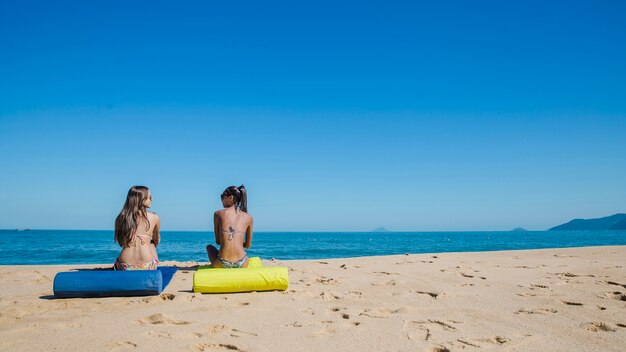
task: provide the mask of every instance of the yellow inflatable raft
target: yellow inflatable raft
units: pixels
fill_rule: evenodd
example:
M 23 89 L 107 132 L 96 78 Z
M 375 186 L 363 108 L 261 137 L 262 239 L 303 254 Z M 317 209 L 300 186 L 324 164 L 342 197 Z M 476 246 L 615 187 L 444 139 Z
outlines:
M 259 257 L 253 257 L 249 259 L 248 268 L 227 269 L 208 266 L 200 267 L 194 275 L 193 282 L 193 291 L 201 293 L 226 293 L 260 291 L 281 290 L 287 290 L 289 281 L 287 268 L 281 267 L 263 267 L 262 263 Z

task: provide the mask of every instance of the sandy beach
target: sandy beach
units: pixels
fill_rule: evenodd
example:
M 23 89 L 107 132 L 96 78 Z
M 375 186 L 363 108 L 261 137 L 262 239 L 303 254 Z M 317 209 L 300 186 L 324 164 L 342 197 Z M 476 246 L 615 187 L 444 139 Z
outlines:
M 160 296 L 81 299 L 53 299 L 51 282 L 58 271 L 105 267 L 97 265 L 0 266 L 0 351 L 361 351 L 625 351 L 626 345 L 626 246 L 538 250 L 467 253 L 449 253 L 300 261 L 264 261 L 265 266 L 284 266 L 289 268 L 290 286 L 288 291 L 229 294 L 197 294 L 192 292 L 192 278 L 198 264 L 194 262 L 164 262 L 180 268 L 171 283 Z

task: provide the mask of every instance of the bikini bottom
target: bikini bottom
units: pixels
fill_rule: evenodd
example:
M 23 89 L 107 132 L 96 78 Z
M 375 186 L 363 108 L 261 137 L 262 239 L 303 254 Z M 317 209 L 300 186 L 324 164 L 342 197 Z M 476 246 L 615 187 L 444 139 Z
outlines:
M 119 258 L 117 258 L 113 266 L 114 271 L 115 270 L 156 270 L 159 262 L 158 259 L 155 258 L 150 261 L 146 263 L 136 264 L 129 264 L 119 261 Z
M 248 259 L 248 257 L 246 253 L 243 258 L 234 262 L 229 261 L 224 259 L 218 253 L 217 258 L 222 264 L 224 268 L 242 268 Z

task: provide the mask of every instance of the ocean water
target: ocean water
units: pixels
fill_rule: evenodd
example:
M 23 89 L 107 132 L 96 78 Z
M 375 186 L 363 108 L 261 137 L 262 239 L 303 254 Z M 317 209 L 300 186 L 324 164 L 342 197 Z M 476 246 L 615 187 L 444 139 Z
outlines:
M 249 255 L 269 259 L 274 258 L 282 260 L 335 258 L 400 254 L 510 250 L 615 245 L 626 245 L 626 231 L 534 231 L 510 232 L 376 232 L 357 233 L 353 232 L 258 232 L 254 234 L 252 248 L 248 251 Z M 120 250 L 113 240 L 113 231 L 45 230 L 0 230 L 0 265 L 113 263 Z M 162 231 L 158 252 L 161 260 L 191 261 L 207 261 L 205 246 L 214 240 L 213 232 L 202 232 Z

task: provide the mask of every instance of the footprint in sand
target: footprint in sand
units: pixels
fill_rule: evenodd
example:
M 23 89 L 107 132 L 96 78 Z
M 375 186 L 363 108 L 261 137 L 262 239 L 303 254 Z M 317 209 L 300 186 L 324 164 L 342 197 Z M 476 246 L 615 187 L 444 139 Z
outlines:
M 351 297 L 361 298 L 362 297 L 362 293 L 358 291 L 349 291 L 347 295 Z
M 595 321 L 595 322 L 588 323 L 584 324 L 584 325 L 588 331 L 597 332 L 603 331 L 606 332 L 615 332 L 616 330 L 608 325 L 608 324 L 599 321 Z
M 612 281 L 606 281 L 606 284 L 611 285 L 620 286 L 624 288 L 626 288 L 626 284 L 622 284 Z
M 445 321 L 433 319 L 429 319 L 426 321 L 411 321 L 405 322 L 404 326 L 407 332 L 410 339 L 420 338 L 427 342 L 430 338 L 433 330 L 456 331 L 456 327 L 452 324 L 457 324 L 462 322 L 456 321 Z
M 371 272 L 374 274 L 385 275 L 387 276 L 392 275 L 399 275 L 399 273 L 395 273 L 389 272 L 379 271 L 381 272 Z
M 334 327 L 335 325 L 335 321 L 329 320 L 324 320 L 322 321 L 313 321 L 301 322 L 297 321 L 288 324 L 284 324 L 283 326 L 296 328 L 300 328 L 304 326 L 312 326 L 321 327 L 323 328 L 312 333 L 314 336 L 327 335 L 335 332 L 338 330 Z
M 380 309 L 370 309 L 366 308 L 363 312 L 359 314 L 359 316 L 363 316 L 371 318 L 389 318 L 388 312 L 384 312 Z
M 314 323 L 314 325 L 323 325 L 322 329 L 316 331 L 312 333 L 312 336 L 324 336 L 333 334 L 337 332 L 337 328 L 333 326 L 335 322 L 330 320 L 327 320 L 323 321 Z
M 530 309 L 528 309 L 523 308 L 518 310 L 515 314 L 539 314 L 544 315 L 552 313 L 557 313 L 558 311 L 554 309 L 546 308 Z
M 323 300 L 339 300 L 343 298 L 338 294 L 331 291 L 325 291 L 321 293 L 320 296 Z
M 483 347 L 479 345 L 468 341 L 466 340 L 460 339 L 455 340 L 460 343 L 462 346 L 462 348 L 465 348 L 465 346 L 468 346 L 476 348 L 480 348 Z
M 241 334 L 253 336 L 258 336 L 258 334 L 251 332 L 243 331 L 232 327 L 230 336 L 233 337 L 240 337 L 239 333 L 240 334 Z
M 333 278 L 331 278 L 323 276 L 319 276 L 316 278 L 316 282 L 320 283 L 323 285 L 337 285 L 338 283 L 338 281 Z
M 152 303 L 156 302 L 161 301 L 160 297 L 158 296 L 149 296 L 151 297 L 142 298 L 141 301 L 145 303 Z
M 398 314 L 404 314 L 409 313 L 412 309 L 407 306 L 396 308 L 384 308 L 372 309 L 366 308 L 363 312 L 358 315 L 373 318 L 389 318 L 389 315 Z
M 623 293 L 619 291 L 615 291 L 611 292 L 607 292 L 603 294 L 604 298 L 607 298 L 615 300 L 626 301 L 626 294 Z
M 427 295 L 433 298 L 434 299 L 439 299 L 444 298 L 448 296 L 445 292 L 439 292 L 441 293 L 436 292 L 422 291 L 414 291 L 416 294 Z M 468 285 L 472 285 L 473 287 L 473 283 Z
M 391 314 L 406 314 L 411 312 L 415 310 L 415 308 L 408 306 L 401 306 L 403 307 L 395 308 L 390 308 L 382 310 L 385 311 Z
M 583 304 L 581 303 L 569 301 L 563 300 L 561 300 L 562 303 L 567 305 L 574 306 L 583 306 Z
M 427 341 L 430 339 L 431 335 L 430 329 L 424 326 L 422 326 L 422 322 L 414 321 L 405 321 L 403 327 L 404 332 L 405 332 L 408 339 L 414 341 L 418 340 L 419 341 Z
M 384 308 L 372 309 L 366 308 L 362 312 L 358 315 L 370 318 L 384 319 L 389 318 L 389 314 L 407 314 L 411 312 L 411 307 L 404 306 L 399 308 Z
M 388 280 L 384 281 L 370 284 L 373 286 L 394 286 L 398 283 L 394 280 Z
M 397 265 L 412 264 L 416 262 L 412 261 L 405 261 L 407 260 L 403 261 L 397 262 L 394 264 Z
M 161 338 L 169 339 L 173 339 L 173 338 L 172 334 L 167 332 L 161 331 L 156 331 L 152 330 L 147 333 L 151 336 L 155 336 Z
M 506 337 L 500 336 L 494 336 L 494 337 L 482 339 L 480 339 L 477 341 L 492 343 L 492 344 L 501 345 L 510 341 L 511 340 Z
M 304 309 L 300 312 L 308 315 L 315 315 L 315 311 L 311 308 L 309 307 Z
M 160 295 L 160 298 L 163 300 L 175 300 L 173 299 L 177 296 L 175 294 L 169 293 L 164 293 Z
M 456 275 L 459 276 L 467 278 L 472 278 L 477 277 L 483 280 L 486 280 L 486 277 L 481 276 L 477 276 L 461 272 L 457 272 Z M 474 270 L 474 272 L 479 272 L 475 270 Z
M 231 337 L 238 337 L 242 334 L 254 336 L 258 336 L 258 334 L 250 332 L 243 331 L 235 328 L 232 328 L 226 325 L 218 324 L 208 325 L 203 331 L 195 332 L 192 334 L 200 338 L 206 337 L 206 336 L 225 332 L 230 334 Z
M 451 324 L 456 323 L 460 323 L 456 321 L 445 321 L 430 319 L 428 319 L 428 323 L 429 323 L 435 326 L 438 326 L 448 331 L 455 331 L 456 327 Z
M 204 343 L 195 346 L 195 350 L 200 352 L 217 351 L 243 351 L 243 350 L 236 346 L 231 344 L 208 344 Z
M 286 324 L 284 324 L 284 326 L 291 327 L 299 328 L 303 326 L 303 324 L 297 321 L 292 323 Z
M 190 302 L 196 301 L 204 301 L 206 297 L 201 294 L 194 294 L 190 296 L 185 296 L 186 300 Z
M 210 325 L 205 329 L 207 333 L 212 334 L 218 333 L 226 330 L 230 330 L 230 328 L 228 326 L 219 324 L 212 324 L 214 325 Z
M 583 275 L 566 272 L 562 272 L 558 273 L 554 273 L 551 275 L 554 275 L 560 278 L 564 279 L 564 278 L 583 277 L 595 277 L 595 275 L 587 274 L 588 275 Z
M 160 313 L 157 313 L 145 318 L 138 321 L 139 323 L 157 325 L 186 325 L 192 323 L 188 321 L 178 320 L 172 319 Z
M 125 341 L 123 342 L 118 342 L 110 343 L 107 347 L 107 349 L 111 351 L 115 351 L 127 349 L 132 349 L 137 347 L 139 346 L 135 343 L 129 341 Z

